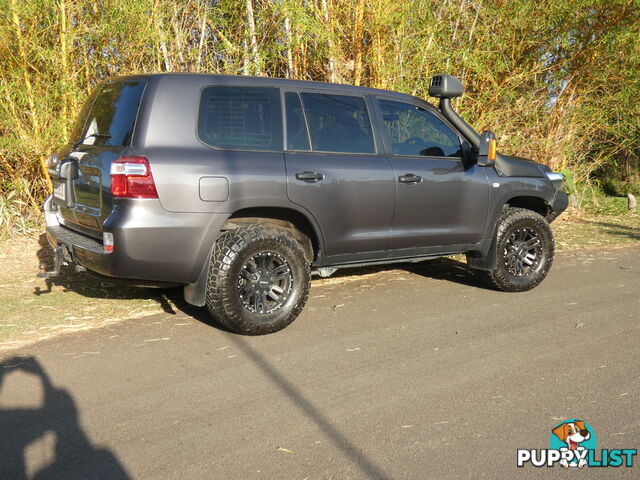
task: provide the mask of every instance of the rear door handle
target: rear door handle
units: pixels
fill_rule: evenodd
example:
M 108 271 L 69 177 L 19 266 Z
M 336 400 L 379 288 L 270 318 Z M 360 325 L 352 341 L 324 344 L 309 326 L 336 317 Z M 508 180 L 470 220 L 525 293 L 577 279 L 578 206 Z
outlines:
M 398 177 L 399 182 L 404 183 L 418 183 L 422 181 L 422 177 L 418 175 L 410 173 Z
M 310 171 L 303 171 L 305 172 L 300 172 L 296 173 L 296 179 L 301 180 L 307 182 L 316 182 L 324 179 L 324 175 L 322 173 Z

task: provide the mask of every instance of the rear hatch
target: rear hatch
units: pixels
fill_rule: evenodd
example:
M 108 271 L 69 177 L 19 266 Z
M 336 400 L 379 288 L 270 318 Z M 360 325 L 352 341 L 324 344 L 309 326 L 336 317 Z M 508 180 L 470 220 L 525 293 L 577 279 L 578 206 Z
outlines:
M 85 104 L 78 119 L 71 136 L 71 144 L 62 149 L 57 156 L 58 160 L 55 172 L 52 176 L 54 190 L 53 201 L 58 207 L 60 219 L 64 225 L 97 238 L 102 238 L 102 225 L 113 209 L 110 173 L 111 162 L 124 155 L 130 146 L 135 127 L 138 110 L 146 83 L 146 78 L 127 78 L 106 81 L 96 88 Z

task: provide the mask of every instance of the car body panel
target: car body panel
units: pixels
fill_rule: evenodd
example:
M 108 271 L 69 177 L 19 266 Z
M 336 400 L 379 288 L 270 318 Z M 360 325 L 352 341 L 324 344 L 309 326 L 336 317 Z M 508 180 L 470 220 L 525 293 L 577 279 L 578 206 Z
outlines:
M 286 152 L 287 174 L 287 192 L 291 201 L 300 205 L 312 214 L 320 226 L 326 239 L 325 248 L 326 255 L 334 255 L 382 250 L 387 248 L 390 224 L 393 216 L 395 191 L 393 171 L 386 156 L 349 154 L 327 154 L 311 152 Z M 316 182 L 309 182 L 297 179 L 296 174 L 306 171 L 314 171 L 322 174 L 325 178 Z

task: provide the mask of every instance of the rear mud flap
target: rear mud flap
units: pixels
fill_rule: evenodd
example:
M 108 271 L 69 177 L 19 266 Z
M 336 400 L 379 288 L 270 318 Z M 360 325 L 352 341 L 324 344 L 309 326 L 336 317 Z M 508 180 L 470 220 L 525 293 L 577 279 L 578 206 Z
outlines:
M 183 291 L 184 298 L 186 302 L 192 305 L 200 307 L 204 306 L 206 302 L 206 292 L 208 280 L 209 264 L 210 266 L 211 259 L 213 252 L 213 245 L 212 247 L 206 261 L 196 282 L 185 285 Z

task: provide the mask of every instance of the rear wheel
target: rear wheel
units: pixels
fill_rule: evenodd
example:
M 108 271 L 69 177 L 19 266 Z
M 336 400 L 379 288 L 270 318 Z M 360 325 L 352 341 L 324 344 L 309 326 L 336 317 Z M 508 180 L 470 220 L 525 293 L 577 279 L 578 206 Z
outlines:
M 247 225 L 225 232 L 216 242 L 210 264 L 206 300 L 206 306 L 215 319 L 228 328 L 238 333 L 253 335 L 268 334 L 286 327 L 298 316 L 307 300 L 310 282 L 310 270 L 301 245 L 287 230 L 267 225 Z
M 554 255 L 554 238 L 549 225 L 543 217 L 535 212 L 526 209 L 508 208 L 502 215 L 497 226 L 496 239 L 496 267 L 488 272 L 489 281 L 497 288 L 504 291 L 514 292 L 530 290 L 536 286 L 546 277 L 552 264 Z

